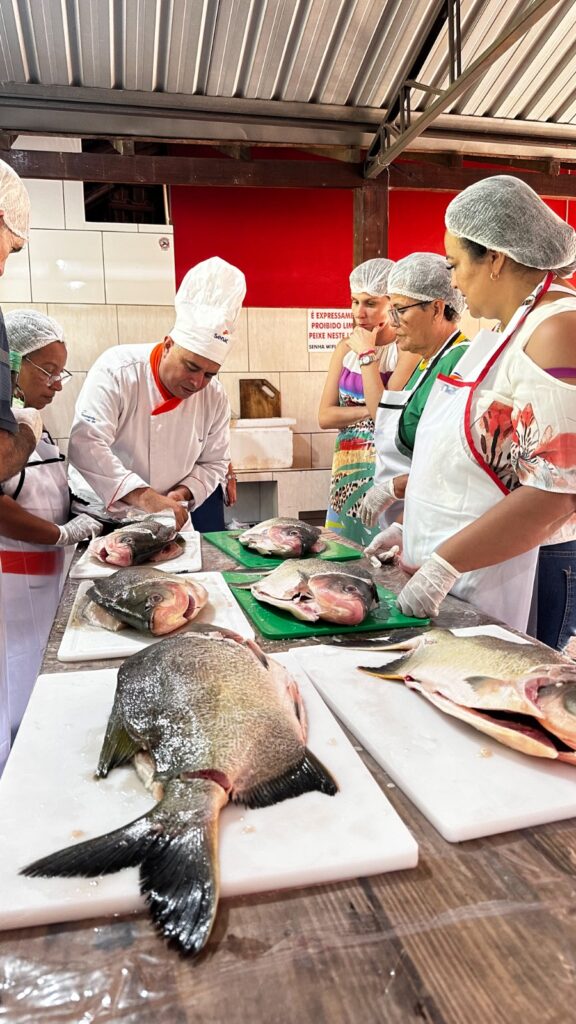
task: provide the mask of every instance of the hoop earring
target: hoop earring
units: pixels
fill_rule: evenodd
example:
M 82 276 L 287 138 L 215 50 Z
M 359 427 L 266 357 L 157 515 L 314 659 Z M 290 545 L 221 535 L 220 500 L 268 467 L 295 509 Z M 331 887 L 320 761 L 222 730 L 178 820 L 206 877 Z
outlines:
M 499 279 L 500 274 L 494 274 L 492 271 L 490 274 L 490 279 L 493 281 L 495 281 Z

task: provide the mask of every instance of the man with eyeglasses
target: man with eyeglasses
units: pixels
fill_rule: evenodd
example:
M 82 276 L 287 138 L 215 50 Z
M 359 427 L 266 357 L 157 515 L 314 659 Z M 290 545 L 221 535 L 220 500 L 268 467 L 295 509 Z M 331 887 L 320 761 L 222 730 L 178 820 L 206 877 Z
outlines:
M 153 513 L 168 508 L 174 511 L 179 530 L 187 524 L 189 510 L 196 509 L 226 480 L 230 458 L 230 407 L 225 391 L 216 377 L 234 342 L 236 325 L 247 286 L 242 272 L 218 257 L 213 257 L 188 270 L 175 297 L 176 321 L 169 335 L 159 344 L 113 346 L 103 353 L 90 370 L 78 399 L 69 443 L 70 477 L 75 492 L 103 503 L 106 509 L 119 513 L 129 505 Z
M 12 734 L 17 730 L 38 674 L 47 640 L 57 609 L 64 577 L 65 560 L 63 548 L 99 534 L 102 526 L 86 514 L 70 519 L 70 495 L 64 458 L 47 430 L 43 434 L 24 468 L 3 483 L 0 499 L 0 560 L 3 576 L 3 613 L 7 631 L 6 645 L 7 655 L 8 699 Z M 65 368 L 67 353 L 62 327 L 52 318 L 35 310 L 22 309 L 7 313 L 5 324 L 10 350 L 21 358 L 18 388 L 26 407 L 41 412 L 53 402 L 71 376 Z

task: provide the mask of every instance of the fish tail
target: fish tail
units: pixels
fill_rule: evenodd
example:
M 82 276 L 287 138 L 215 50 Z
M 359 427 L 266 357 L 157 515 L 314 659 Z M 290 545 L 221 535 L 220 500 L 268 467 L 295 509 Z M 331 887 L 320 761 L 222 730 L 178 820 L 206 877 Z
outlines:
M 309 749 L 305 748 L 303 758 L 299 764 L 292 767 L 279 777 L 259 783 L 248 790 L 233 794 L 230 802 L 242 804 L 250 808 L 265 807 L 308 792 L 318 791 L 327 795 L 335 795 L 338 791 L 338 786 L 330 773 L 320 761 Z
M 93 877 L 114 872 L 125 867 L 140 865 L 140 890 L 145 898 L 155 925 L 169 941 L 174 941 L 184 953 L 199 953 L 208 940 L 216 912 L 219 892 L 219 874 L 217 850 L 219 811 L 228 798 L 222 787 L 210 779 L 195 778 L 187 782 L 171 781 L 166 784 L 164 798 L 147 814 L 120 829 L 53 853 L 26 866 L 19 873 L 30 876 Z

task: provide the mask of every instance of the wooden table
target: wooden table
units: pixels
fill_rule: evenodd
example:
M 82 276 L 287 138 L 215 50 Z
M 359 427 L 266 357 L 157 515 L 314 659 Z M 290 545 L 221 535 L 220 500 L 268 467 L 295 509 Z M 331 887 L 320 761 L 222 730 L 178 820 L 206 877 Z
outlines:
M 277 892 L 222 901 L 208 948 L 196 962 L 188 961 L 166 947 L 144 915 L 0 932 L 0 1019 L 13 1024 L 104 1024 L 188 1024 L 419 1024 L 569 1024 L 576 1016 L 576 824 L 574 820 L 459 844 L 447 844 L 398 788 L 386 788 L 386 794 L 419 843 L 420 859 L 417 869 L 299 890 Z M 56 655 L 77 585 L 68 580 L 42 671 L 62 671 Z M 488 621 L 471 607 L 448 598 L 437 625 L 468 625 Z M 234 568 L 232 560 L 203 542 L 204 569 Z M 405 578 L 397 569 L 385 569 L 380 582 L 397 590 Z M 391 781 L 367 753 L 360 753 L 382 788 Z M 92 669 L 118 664 L 91 661 L 74 667 Z M 289 645 L 262 643 L 268 651 Z

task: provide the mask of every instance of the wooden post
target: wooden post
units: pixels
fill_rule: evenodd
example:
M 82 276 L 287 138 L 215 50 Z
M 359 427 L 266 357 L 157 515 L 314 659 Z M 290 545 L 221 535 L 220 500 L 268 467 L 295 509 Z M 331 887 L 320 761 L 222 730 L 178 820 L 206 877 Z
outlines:
M 386 179 L 377 183 L 363 186 L 354 190 L 354 248 L 353 253 L 354 267 L 366 260 L 377 257 L 386 257 L 388 253 L 388 183 Z

